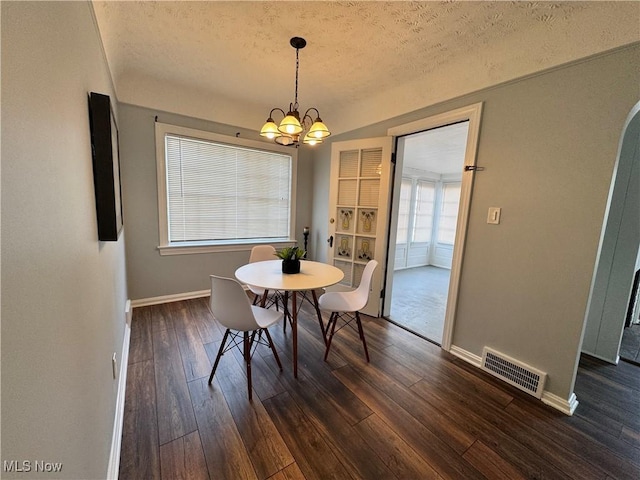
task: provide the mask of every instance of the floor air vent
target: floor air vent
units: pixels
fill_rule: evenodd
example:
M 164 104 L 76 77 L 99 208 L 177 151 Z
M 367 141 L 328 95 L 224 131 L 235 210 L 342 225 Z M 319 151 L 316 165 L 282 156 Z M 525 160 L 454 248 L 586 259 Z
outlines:
M 485 347 L 483 351 L 482 364 L 483 369 L 514 386 L 538 398 L 542 396 L 546 374 L 525 364 L 489 348 Z

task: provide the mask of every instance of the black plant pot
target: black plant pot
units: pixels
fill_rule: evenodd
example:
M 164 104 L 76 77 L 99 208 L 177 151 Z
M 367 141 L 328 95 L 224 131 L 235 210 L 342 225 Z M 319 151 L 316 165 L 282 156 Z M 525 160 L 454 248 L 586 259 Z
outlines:
M 286 274 L 296 274 L 300 272 L 300 260 L 283 260 L 282 263 L 282 272 Z

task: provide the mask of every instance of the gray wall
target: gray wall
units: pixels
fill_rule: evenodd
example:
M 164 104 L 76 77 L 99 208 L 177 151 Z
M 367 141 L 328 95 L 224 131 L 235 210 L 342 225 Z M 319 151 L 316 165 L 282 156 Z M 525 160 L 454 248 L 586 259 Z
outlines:
M 388 128 L 478 102 L 484 102 L 477 163 L 486 169 L 476 175 L 473 189 L 466 249 L 462 268 L 459 301 L 452 344 L 479 357 L 484 346 L 489 346 L 548 373 L 547 390 L 566 400 L 571 394 L 602 223 L 620 136 L 628 113 L 639 98 L 640 47 L 636 45 L 624 49 L 479 92 L 343 135 L 330 138 L 334 141 L 386 135 Z M 330 143 L 315 154 L 313 224 L 320 240 L 327 237 Z M 486 217 L 489 206 L 503 207 L 500 226 L 486 225 Z M 315 256 L 325 260 L 325 249 L 320 249 Z
M 239 132 L 242 138 L 260 140 L 259 135 L 255 132 L 240 128 L 125 104 L 121 104 L 119 109 L 121 126 L 121 166 L 123 178 L 123 201 L 125 222 L 127 226 L 127 272 L 130 298 L 134 301 L 169 295 L 200 291 L 210 288 L 209 275 L 214 274 L 233 276 L 235 270 L 249 260 L 249 250 L 230 252 L 161 256 L 157 248 L 159 244 L 154 120 L 157 115 L 160 122 L 232 136 Z M 310 223 L 311 214 L 312 172 L 308 150 L 300 147 L 298 154 L 296 210 L 296 237 L 302 247 L 303 241 L 302 228 Z
M 2 181 L 2 313 L 2 460 L 63 462 L 61 473 L 2 473 L 3 478 L 61 478 L 94 479 L 106 477 L 114 421 L 117 381 L 112 378 L 111 358 L 114 351 L 120 360 L 125 328 L 126 281 L 124 233 L 117 242 L 98 242 L 88 114 L 87 93 L 93 91 L 114 95 L 89 2 L 1 2 L 2 80 Z

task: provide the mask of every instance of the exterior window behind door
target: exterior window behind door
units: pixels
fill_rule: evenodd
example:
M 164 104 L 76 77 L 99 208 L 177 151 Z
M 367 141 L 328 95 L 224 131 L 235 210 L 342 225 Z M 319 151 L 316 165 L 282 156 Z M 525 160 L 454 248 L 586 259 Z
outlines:
M 438 230 L 438 243 L 453 245 L 455 240 L 457 220 L 461 187 L 461 183 L 445 183 L 443 186 L 443 195 Z

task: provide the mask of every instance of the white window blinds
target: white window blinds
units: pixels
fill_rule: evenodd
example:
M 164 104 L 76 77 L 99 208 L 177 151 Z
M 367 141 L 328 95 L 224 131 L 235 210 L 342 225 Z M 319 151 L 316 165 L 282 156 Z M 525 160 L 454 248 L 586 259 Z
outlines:
M 445 183 L 443 186 L 443 199 L 442 199 L 438 233 L 438 242 L 440 243 L 453 245 L 455 240 L 459 202 L 461 190 L 461 183 Z
M 421 180 L 417 181 L 417 188 L 415 206 L 415 218 L 412 238 L 412 242 L 418 243 L 431 241 L 435 201 L 435 195 L 436 187 L 435 183 Z
M 169 242 L 224 242 L 240 240 L 289 240 L 292 157 L 288 155 L 166 134 L 165 138 L 167 194 L 167 217 Z
M 404 244 L 408 243 L 409 222 L 411 209 L 412 187 L 412 180 L 407 178 L 403 178 L 401 184 L 399 205 L 398 214 L 397 241 L 396 239 L 396 244 Z

